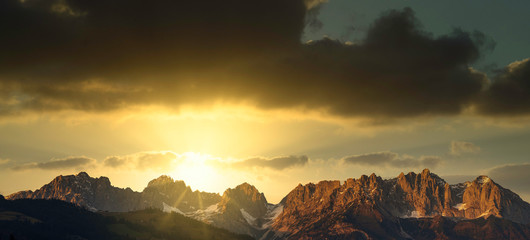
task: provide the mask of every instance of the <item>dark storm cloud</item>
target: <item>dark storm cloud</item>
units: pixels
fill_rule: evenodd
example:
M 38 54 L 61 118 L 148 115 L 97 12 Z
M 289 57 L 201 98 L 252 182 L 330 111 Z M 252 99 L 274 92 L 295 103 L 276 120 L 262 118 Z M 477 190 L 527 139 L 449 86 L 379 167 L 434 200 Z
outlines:
M 425 115 L 458 114 L 481 89 L 486 80 L 484 76 L 469 69 L 468 64 L 476 60 L 480 55 L 478 42 L 485 41 L 483 35 L 479 33 L 472 34 L 457 30 L 450 34 L 436 38 L 421 30 L 412 10 L 406 9 L 402 11 L 392 11 L 384 15 L 373 23 L 364 42 L 348 45 L 332 39 L 324 39 L 305 45 L 303 54 L 299 58 L 285 65 L 283 75 L 289 75 L 289 79 L 304 79 L 290 89 L 297 89 L 288 95 L 287 89 L 271 104 L 300 103 L 305 106 L 326 108 L 330 113 L 343 116 L 402 117 Z
M 515 115 L 530 114 L 530 59 L 523 60 L 512 63 L 502 70 L 494 79 L 488 90 L 481 95 L 478 107 L 479 113 L 491 115 Z
M 184 104 L 210 104 L 217 100 L 232 102 L 251 102 L 262 108 L 290 108 L 321 109 L 331 114 L 344 117 L 363 116 L 382 119 L 387 118 L 458 114 L 465 106 L 473 105 L 487 82 L 485 75 L 471 70 L 467 67 L 480 57 L 480 50 L 489 40 L 479 32 L 470 33 L 458 30 L 444 36 L 434 37 L 422 29 L 412 10 L 388 11 L 373 23 L 364 41 L 354 44 L 346 44 L 326 38 L 307 44 L 299 43 L 306 25 L 319 25 L 315 15 L 322 0 L 201 0 L 195 1 L 147 0 L 117 0 L 113 1 L 93 0 L 0 0 L 0 114 L 5 115 L 66 110 L 107 111 L 140 105 L 158 105 L 178 107 Z
M 305 166 L 308 162 L 308 156 L 288 156 L 286 157 L 278 157 L 270 159 L 260 158 L 253 158 L 234 163 L 231 165 L 238 168 L 252 168 L 256 167 L 265 168 L 269 168 L 275 170 L 281 170 L 293 167 L 298 167 Z
M 363 165 L 374 166 L 389 166 L 401 168 L 408 167 L 412 167 L 421 166 L 431 168 L 435 168 L 443 162 L 441 158 L 437 156 L 422 156 L 418 158 L 412 156 L 406 155 L 400 155 L 396 153 L 390 152 L 378 152 L 374 153 L 371 153 L 359 155 L 349 156 L 342 159 L 343 162 L 349 164 Z
M 75 109 L 89 111 L 106 111 L 141 104 L 179 105 L 186 103 L 196 103 L 234 95 L 239 100 L 242 96 L 236 95 L 249 89 L 239 89 L 239 83 L 233 81 L 234 66 L 244 67 L 246 63 L 273 56 L 297 48 L 304 26 L 306 3 L 302 0 L 228 0 L 224 1 L 210 0 L 184 1 L 160 0 L 151 1 L 141 0 L 89 0 L 0 0 L 0 86 L 0 113 L 4 115 L 15 114 L 25 111 L 53 111 L 65 109 Z M 92 83 L 100 84 L 100 88 L 91 88 Z M 307 4 L 318 5 L 313 1 L 307 1 Z M 237 90 L 233 94 L 230 89 Z
M 96 160 L 88 157 L 80 156 L 82 157 L 69 157 L 60 159 L 56 159 L 45 162 L 31 163 L 16 166 L 11 169 L 18 171 L 19 170 L 37 169 L 48 170 L 64 169 L 84 167 L 91 165 L 96 163 Z
M 530 194 L 530 187 L 528 183 L 530 183 L 530 163 L 525 163 L 521 164 L 516 164 L 500 166 L 496 167 L 492 169 L 488 172 L 488 176 L 503 186 L 517 193 Z

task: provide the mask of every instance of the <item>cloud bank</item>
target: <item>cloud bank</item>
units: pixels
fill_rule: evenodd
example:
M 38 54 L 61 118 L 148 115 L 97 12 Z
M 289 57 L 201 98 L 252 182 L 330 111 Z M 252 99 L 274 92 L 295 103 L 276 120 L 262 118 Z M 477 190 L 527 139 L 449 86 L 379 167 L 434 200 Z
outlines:
M 399 168 L 416 167 L 420 166 L 430 168 L 435 168 L 439 166 L 443 161 L 440 157 L 436 156 L 423 156 L 419 157 L 419 158 L 407 155 L 400 155 L 396 153 L 392 152 L 376 152 L 374 153 L 370 153 L 350 156 L 342 158 L 342 161 L 347 164 L 363 165 L 368 166 L 393 167 Z
M 449 148 L 450 154 L 453 155 L 458 156 L 462 154 L 471 153 L 476 153 L 480 152 L 481 148 L 477 146 L 470 142 L 458 141 L 452 141 Z
M 494 79 L 488 90 L 482 93 L 478 102 L 478 109 L 481 113 L 498 116 L 510 116 L 530 113 L 530 58 L 519 61 L 513 62 L 503 69 L 500 72 Z
M 164 152 L 144 152 L 122 156 L 110 156 L 104 159 L 103 165 L 107 167 L 124 169 L 151 170 L 165 170 L 173 168 L 177 165 L 182 162 L 181 157 L 172 152 L 166 151 Z
M 322 0 L 226 0 L 176 1 L 118 0 L 114 1 L 54 0 L 27 1 L 5 0 L 0 3 L 0 95 L 0 115 L 5 117 L 30 113 L 47 113 L 68 110 L 92 112 L 105 112 L 137 106 L 157 105 L 176 109 L 184 105 L 207 105 L 220 101 L 252 104 L 261 109 L 314 109 L 342 117 L 395 118 L 459 114 L 473 105 L 478 113 L 486 115 L 529 114 L 529 60 L 513 63 L 493 79 L 468 67 L 481 56 L 482 50 L 492 42 L 480 32 L 467 32 L 457 29 L 446 35 L 435 37 L 422 27 L 411 9 L 393 10 L 385 13 L 371 25 L 364 40 L 353 45 L 326 38 L 306 44 L 299 42 L 307 25 L 317 24 L 315 18 Z
M 44 162 L 40 162 L 30 163 L 19 165 L 12 167 L 12 170 L 18 171 L 35 169 L 46 170 L 70 169 L 84 168 L 92 166 L 97 163 L 95 159 L 94 159 L 83 156 L 79 156 L 77 157 L 73 156 L 65 158 L 57 159 L 53 159 L 49 161 Z
M 308 157 L 304 155 L 302 156 L 295 156 L 277 157 L 268 159 L 264 158 L 252 158 L 231 164 L 231 167 L 240 168 L 267 168 L 275 170 L 283 170 L 289 168 L 297 167 L 301 167 L 305 166 L 308 162 Z
M 12 167 L 11 169 L 17 171 L 21 170 L 40 169 L 44 170 L 67 169 L 105 168 L 119 170 L 151 171 L 149 170 L 164 171 L 177 168 L 181 165 L 187 163 L 200 163 L 215 166 L 221 169 L 231 169 L 243 171 L 252 170 L 260 170 L 267 169 L 275 171 L 279 171 L 297 168 L 302 168 L 312 163 L 307 155 L 296 155 L 272 157 L 268 158 L 262 157 L 257 157 L 240 160 L 235 160 L 228 161 L 210 156 L 201 156 L 187 153 L 179 154 L 169 151 L 150 151 L 118 156 L 109 156 L 100 161 L 87 157 L 70 157 L 58 159 L 53 159 L 49 161 L 28 163 Z M 401 155 L 393 152 L 376 152 L 364 154 L 344 157 L 339 161 L 332 160 L 328 164 L 338 164 L 342 163 L 358 165 L 388 167 L 405 168 L 421 166 L 422 167 L 435 168 L 444 162 L 439 156 L 424 156 L 416 157 L 405 154 Z
M 9 160 L 11 159 L 6 159 L 0 158 L 0 165 L 6 164 L 11 161 Z

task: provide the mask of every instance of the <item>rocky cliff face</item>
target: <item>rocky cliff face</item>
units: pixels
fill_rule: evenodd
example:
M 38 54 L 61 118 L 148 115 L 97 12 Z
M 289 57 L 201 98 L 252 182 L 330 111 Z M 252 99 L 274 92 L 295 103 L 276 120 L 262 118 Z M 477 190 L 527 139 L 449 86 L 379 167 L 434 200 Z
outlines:
M 400 221 L 404 219 L 411 218 L 443 216 L 457 220 L 483 218 L 490 216 L 501 218 L 524 224 L 530 223 L 530 205 L 522 200 L 519 196 L 509 190 L 503 188 L 485 176 L 481 176 L 473 181 L 455 185 L 450 185 L 436 175 L 426 169 L 419 174 L 413 173 L 401 174 L 396 178 L 385 180 L 373 174 L 369 176 L 364 175 L 357 179 L 349 179 L 342 183 L 338 181 L 323 181 L 316 184 L 299 185 L 286 196 L 281 202 L 284 206 L 283 212 L 275 220 L 265 238 L 274 239 L 292 238 L 299 239 L 321 238 L 332 235 L 348 238 L 359 238 L 393 239 L 397 236 L 407 239 L 407 233 L 403 231 Z

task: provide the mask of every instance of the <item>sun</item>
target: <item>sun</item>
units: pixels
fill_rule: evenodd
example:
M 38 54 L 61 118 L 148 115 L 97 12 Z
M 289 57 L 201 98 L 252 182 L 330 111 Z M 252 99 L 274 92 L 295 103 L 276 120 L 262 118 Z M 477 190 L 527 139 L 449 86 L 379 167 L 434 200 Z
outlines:
M 174 179 L 183 180 L 185 181 L 186 185 L 190 186 L 193 190 L 207 191 L 210 192 L 219 192 L 218 188 L 224 184 L 221 184 L 223 179 L 218 169 L 208 164 L 208 160 L 212 159 L 212 156 L 205 154 L 192 152 L 188 152 L 183 154 L 182 153 L 183 163 L 179 165 L 175 171 L 171 174 Z

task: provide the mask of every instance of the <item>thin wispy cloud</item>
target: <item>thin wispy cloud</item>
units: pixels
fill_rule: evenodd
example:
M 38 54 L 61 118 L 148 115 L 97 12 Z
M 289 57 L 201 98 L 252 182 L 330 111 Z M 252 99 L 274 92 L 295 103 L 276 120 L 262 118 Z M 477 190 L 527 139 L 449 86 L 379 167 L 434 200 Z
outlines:
M 112 156 L 106 157 L 103 161 L 103 165 L 107 167 L 122 169 L 151 170 L 155 169 L 160 170 L 169 169 L 173 168 L 182 162 L 184 160 L 181 156 L 169 151 L 165 151 L 159 152 L 154 151 L 152 152 L 142 152 L 128 155 L 120 156 Z
M 0 165 L 6 164 L 10 162 L 12 160 L 4 158 L 0 158 Z
M 449 149 L 449 153 L 452 155 L 458 156 L 464 154 L 475 154 L 480 152 L 481 148 L 470 142 L 460 141 L 451 141 Z
M 38 169 L 43 170 L 48 170 L 71 169 L 75 169 L 88 167 L 92 167 L 96 163 L 95 159 L 83 156 L 73 156 L 69 157 L 56 159 L 53 159 L 49 161 L 28 163 L 12 167 L 12 170 L 18 171 Z
M 290 168 L 299 167 L 303 167 L 308 163 L 309 159 L 307 156 L 303 155 L 304 156 L 288 156 L 284 157 L 264 158 L 259 157 L 255 158 L 252 158 L 241 161 L 236 162 L 231 164 L 231 167 L 240 168 L 267 168 L 275 170 L 282 170 Z
M 358 155 L 354 155 L 342 158 L 342 161 L 347 164 L 370 166 L 390 167 L 403 168 L 417 167 L 420 166 L 430 168 L 435 168 L 442 164 L 443 160 L 437 156 L 424 156 L 416 157 L 404 154 L 401 155 L 397 153 L 391 152 L 373 152 L 375 153 L 370 153 Z

